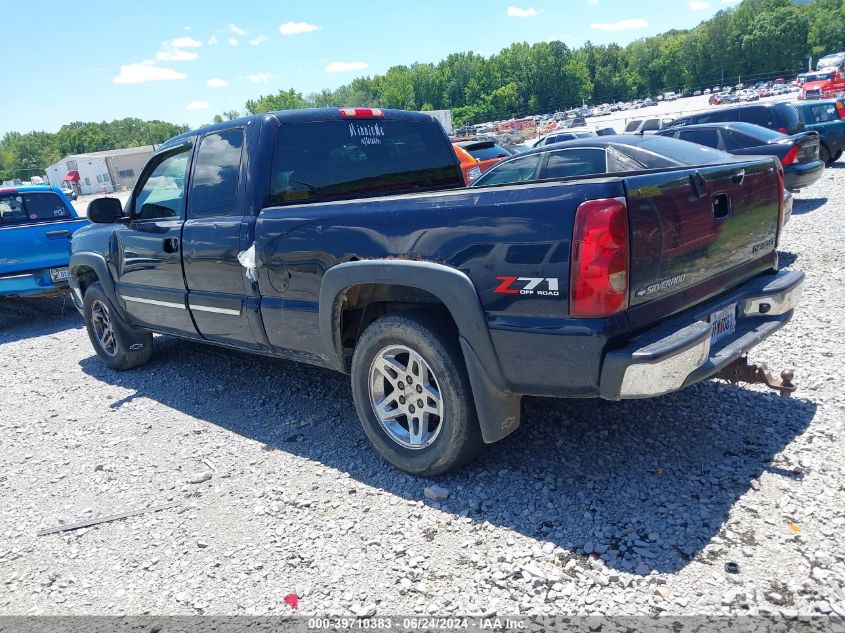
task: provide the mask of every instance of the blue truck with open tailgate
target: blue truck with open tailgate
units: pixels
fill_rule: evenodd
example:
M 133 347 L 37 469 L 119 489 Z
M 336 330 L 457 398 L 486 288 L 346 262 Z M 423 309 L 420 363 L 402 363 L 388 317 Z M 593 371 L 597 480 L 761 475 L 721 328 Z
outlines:
M 644 398 L 669 393 L 717 374 L 734 379 L 765 382 L 785 395 L 794 388 L 787 373 L 777 379 L 745 362 L 748 351 L 790 321 L 805 278 L 800 271 L 778 271 L 777 244 L 783 224 L 783 173 L 772 157 L 737 157 L 668 138 L 659 141 L 682 157 L 651 169 L 621 156 L 606 160 L 607 173 L 465 189 L 458 161 L 441 126 L 425 114 L 363 108 L 335 108 L 268 113 L 213 125 L 175 137 L 160 146 L 148 162 L 124 207 L 112 197 L 92 201 L 87 212 L 92 225 L 77 232 L 72 241 L 70 289 L 97 355 L 112 369 L 125 370 L 147 363 L 153 353 L 153 332 L 310 363 L 350 374 L 355 408 L 368 438 L 386 460 L 409 473 L 432 476 L 456 468 L 519 427 L 521 396 Z M 549 151 L 543 160 L 581 160 Z

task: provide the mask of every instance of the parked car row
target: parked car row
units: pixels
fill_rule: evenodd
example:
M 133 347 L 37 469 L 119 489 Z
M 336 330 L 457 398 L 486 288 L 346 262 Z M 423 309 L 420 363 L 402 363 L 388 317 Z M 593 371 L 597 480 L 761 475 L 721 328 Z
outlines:
M 554 150 L 556 156 L 568 156 L 567 166 L 550 171 L 545 169 L 541 151 L 526 152 L 518 158 L 505 161 L 476 181 L 475 186 L 530 180 L 612 173 L 620 152 L 642 169 L 652 168 L 654 161 L 637 160 L 635 148 L 645 146 L 636 138 L 646 138 L 650 134 L 685 141 L 687 147 L 697 147 L 705 154 L 698 154 L 700 161 L 710 156 L 704 148 L 741 156 L 759 155 L 777 157 L 781 166 L 785 191 L 796 192 L 819 180 L 826 165 L 838 159 L 845 148 L 845 103 L 840 100 L 795 106 L 784 103 L 734 106 L 686 116 L 673 121 L 656 118 L 631 120 L 624 133 L 637 135 L 600 138 L 594 129 L 586 129 L 579 133 L 556 133 L 540 139 L 534 146 L 537 150 Z M 655 157 L 672 158 L 657 151 L 652 151 Z M 791 210 L 791 198 L 787 197 L 787 202 Z

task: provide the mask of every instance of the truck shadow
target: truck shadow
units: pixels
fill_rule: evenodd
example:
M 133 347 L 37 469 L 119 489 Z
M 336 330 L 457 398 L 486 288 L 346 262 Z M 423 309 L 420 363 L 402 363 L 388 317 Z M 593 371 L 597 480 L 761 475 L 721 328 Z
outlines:
M 826 204 L 828 200 L 825 196 L 818 198 L 795 198 L 793 201 L 793 215 L 802 215 L 817 210 Z
M 456 473 L 437 479 L 451 494 L 445 502 L 425 500 L 422 490 L 433 482 L 409 477 L 387 465 L 372 449 L 356 417 L 347 377 L 332 371 L 159 337 L 157 354 L 148 368 L 122 373 L 110 371 L 94 355 L 79 362 L 83 371 L 97 380 L 135 392 L 111 405 L 117 409 L 137 397 L 150 398 L 178 411 L 264 444 L 265 449 L 301 456 L 350 475 L 365 484 L 411 500 L 420 500 L 445 512 L 495 524 L 559 546 L 582 558 L 598 549 L 609 567 L 638 574 L 677 572 L 695 559 L 712 564 L 701 552 L 721 530 L 733 506 L 763 472 L 795 479 L 803 474 L 778 454 L 810 425 L 817 407 L 811 402 L 710 382 L 658 399 L 612 403 L 595 400 L 565 401 L 526 397 L 522 425 L 513 435 L 485 450 L 480 459 Z
M 51 298 L 6 298 L 0 299 L 0 345 L 14 341 L 40 336 L 53 334 L 68 329 L 82 327 L 83 324 L 79 314 L 73 305 L 69 297 L 53 297 Z

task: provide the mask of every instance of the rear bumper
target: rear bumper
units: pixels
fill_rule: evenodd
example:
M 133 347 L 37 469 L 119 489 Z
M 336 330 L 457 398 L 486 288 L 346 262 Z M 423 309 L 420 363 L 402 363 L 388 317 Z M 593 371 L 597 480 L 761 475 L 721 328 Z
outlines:
M 796 191 L 813 184 L 822 176 L 825 168 L 825 164 L 819 160 L 806 163 L 802 163 L 791 165 L 784 167 L 784 186 L 789 191 Z
M 67 291 L 68 285 L 67 281 L 52 282 L 49 269 L 38 271 L 31 271 L 24 273 L 19 273 L 0 275 L 0 297 L 29 297 L 58 295 Z
M 686 313 L 663 323 L 637 337 L 627 347 L 606 353 L 601 372 L 600 397 L 610 400 L 630 399 L 652 397 L 672 392 L 710 377 L 780 329 L 790 320 L 801 295 L 805 275 L 799 271 L 782 271 L 777 274 L 751 280 L 730 294 L 696 308 L 694 313 Z M 711 346 L 711 326 L 706 320 L 711 313 L 735 303 L 737 307 L 736 331 L 731 335 Z

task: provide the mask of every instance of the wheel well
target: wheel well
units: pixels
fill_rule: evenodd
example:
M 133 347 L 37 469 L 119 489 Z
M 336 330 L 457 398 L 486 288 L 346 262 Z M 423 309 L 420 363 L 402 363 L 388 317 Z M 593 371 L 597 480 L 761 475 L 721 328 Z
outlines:
M 74 271 L 79 283 L 80 290 L 83 296 L 90 285 L 100 280 L 93 268 L 86 266 L 79 266 Z
M 421 310 L 440 313 L 440 320 L 457 334 L 458 328 L 451 314 L 443 303 L 434 295 L 426 291 L 409 286 L 373 283 L 356 285 L 346 289 L 338 299 L 337 331 L 345 356 L 348 360 L 361 334 L 374 320 L 386 314 Z

